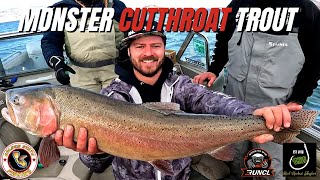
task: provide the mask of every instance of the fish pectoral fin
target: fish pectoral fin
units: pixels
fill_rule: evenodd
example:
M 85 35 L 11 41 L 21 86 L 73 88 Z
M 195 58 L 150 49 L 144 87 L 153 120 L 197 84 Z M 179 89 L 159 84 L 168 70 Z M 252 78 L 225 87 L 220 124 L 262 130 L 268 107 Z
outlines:
M 223 146 L 216 149 L 212 151 L 207 153 L 208 154 L 213 157 L 219 160 L 226 161 L 232 161 L 234 159 L 236 152 L 235 154 L 235 149 L 234 144 L 228 144 L 230 145 Z
M 153 110 L 161 113 L 167 115 L 176 113 L 180 113 L 184 112 L 180 110 L 180 105 L 176 103 L 168 102 L 152 102 L 148 103 L 144 103 L 141 105 L 151 110 Z
M 157 161 L 153 161 L 149 162 L 150 164 L 158 170 L 165 174 L 173 176 L 174 174 L 173 166 L 171 162 L 172 161 L 164 160 L 155 160 Z
M 57 145 L 56 144 L 54 140 L 50 137 L 47 137 L 43 138 L 40 144 L 39 150 L 38 154 L 40 159 L 40 163 L 45 167 L 47 167 L 52 163 L 58 160 L 59 160 L 60 156 L 60 152 Z

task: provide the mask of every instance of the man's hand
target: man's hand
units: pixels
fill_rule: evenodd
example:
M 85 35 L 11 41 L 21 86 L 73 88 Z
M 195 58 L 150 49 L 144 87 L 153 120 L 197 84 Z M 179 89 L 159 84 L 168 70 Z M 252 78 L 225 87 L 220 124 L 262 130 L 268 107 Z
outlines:
M 265 118 L 266 122 L 266 127 L 271 130 L 272 129 L 277 132 L 280 131 L 282 126 L 286 127 L 284 128 L 290 128 L 291 118 L 290 112 L 294 111 L 298 111 L 302 109 L 302 106 L 297 104 L 289 104 L 287 105 L 282 105 L 267 107 L 255 110 L 253 113 L 253 115 L 263 116 Z M 273 136 L 270 134 L 263 134 L 252 139 L 252 141 L 259 143 L 264 143 L 273 140 Z
M 69 73 L 75 74 L 75 72 L 72 68 L 65 64 L 64 59 L 62 57 L 58 56 L 52 56 L 49 61 L 49 66 L 50 66 L 57 72 L 55 73 L 57 81 L 64 85 L 68 85 L 70 82 L 70 78 L 68 74 L 65 72 L 71 72 Z
M 57 130 L 54 137 L 55 138 L 55 142 L 60 146 L 64 146 L 75 151 L 77 151 L 83 154 L 87 154 L 91 155 L 96 154 L 101 152 L 97 147 L 97 143 L 95 138 L 89 138 L 89 141 L 87 135 L 87 130 L 84 128 L 80 128 L 78 134 L 77 143 L 74 142 L 74 130 L 73 126 L 69 125 L 67 125 L 63 132 L 63 130 Z
M 213 73 L 209 72 L 205 72 L 205 73 L 200 74 L 194 77 L 193 79 L 193 83 L 199 84 L 203 84 L 204 81 L 208 79 L 209 81 L 207 85 L 209 86 L 207 87 L 211 87 L 215 80 L 216 80 L 217 76 Z

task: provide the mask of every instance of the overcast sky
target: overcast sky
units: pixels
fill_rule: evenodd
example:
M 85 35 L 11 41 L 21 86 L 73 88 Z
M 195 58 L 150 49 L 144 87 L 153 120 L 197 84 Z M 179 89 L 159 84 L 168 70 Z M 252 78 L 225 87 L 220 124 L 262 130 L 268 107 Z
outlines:
M 149 6 L 168 7 L 189 7 L 196 8 L 203 7 L 207 8 L 216 7 L 224 7 L 228 5 L 231 0 L 122 0 L 127 6 L 132 8 Z M 0 9 L 0 22 L 8 21 L 12 21 L 20 19 L 20 17 L 24 15 L 24 9 L 28 9 L 38 7 L 46 7 L 53 4 L 60 0 L 6 0 L 6 2 L 1 4 Z
M 231 1 L 229 0 L 121 0 L 129 7 L 141 7 L 149 5 L 155 5 L 163 7 L 192 7 L 196 8 L 203 7 L 204 4 L 206 8 L 215 7 L 223 7 L 227 5 Z M 1 4 L 0 9 L 1 10 L 12 8 L 26 8 L 38 6 L 42 6 L 44 7 L 50 5 L 51 5 L 55 2 L 57 2 L 60 0 L 6 0 L 6 2 Z

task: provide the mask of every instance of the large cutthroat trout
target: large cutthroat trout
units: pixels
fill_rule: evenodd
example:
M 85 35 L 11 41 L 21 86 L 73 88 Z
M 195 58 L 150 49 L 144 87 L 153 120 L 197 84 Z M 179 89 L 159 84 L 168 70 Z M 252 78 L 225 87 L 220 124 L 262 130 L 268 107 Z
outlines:
M 92 137 L 96 138 L 99 149 L 107 153 L 124 158 L 155 162 L 193 156 L 206 153 L 214 155 L 226 150 L 223 148 L 232 143 L 250 139 L 259 135 L 268 133 L 274 134 L 276 142 L 284 142 L 291 141 L 299 132 L 303 128 L 310 127 L 313 123 L 318 113 L 314 111 L 303 110 L 292 114 L 292 120 L 290 129 L 284 129 L 277 133 L 267 128 L 263 117 L 253 116 L 232 117 L 216 115 L 192 114 L 181 112 L 177 104 L 171 103 L 148 103 L 140 105 L 116 100 L 103 95 L 93 93 L 82 89 L 65 86 L 57 86 L 45 85 L 13 89 L 6 91 L 6 100 L 7 108 L 3 108 L 1 112 L 4 118 L 14 125 L 38 136 L 47 137 L 52 134 L 58 129 L 62 129 L 69 124 L 74 126 L 76 138 L 80 127 L 85 127 L 88 131 L 88 137 Z M 51 162 L 50 156 L 55 154 L 47 151 L 52 150 L 52 144 L 45 142 L 41 144 L 39 152 L 41 162 L 46 166 Z M 52 138 L 44 138 L 46 141 Z

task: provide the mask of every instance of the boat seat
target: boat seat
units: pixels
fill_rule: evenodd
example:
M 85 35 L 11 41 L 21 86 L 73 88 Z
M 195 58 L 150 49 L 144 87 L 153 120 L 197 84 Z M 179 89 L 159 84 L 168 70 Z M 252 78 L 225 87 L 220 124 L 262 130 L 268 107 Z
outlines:
M 61 156 L 59 161 L 52 164 L 47 168 L 37 168 L 36 171 L 27 179 L 34 180 L 38 179 L 47 180 L 55 179 L 72 180 L 76 180 L 80 179 L 83 180 L 90 179 L 91 175 L 92 175 L 92 171 L 88 168 L 80 161 L 79 157 L 79 153 L 71 150 L 61 146 L 59 148 Z M 39 144 L 40 138 L 32 135 L 26 132 L 21 129 L 14 126 L 8 122 L 6 122 L 1 116 L 0 121 L 0 153 L 1 155 L 6 146 L 14 142 L 25 142 L 33 146 L 37 150 Z M 7 179 L 5 178 L 11 179 L 0 167 L 0 179 Z M 59 163 L 63 161 L 67 163 Z
M 42 55 L 41 42 L 40 40 L 36 41 L 32 41 L 27 43 L 26 46 L 27 53 L 29 58 L 34 59 L 38 58 L 39 55 Z

